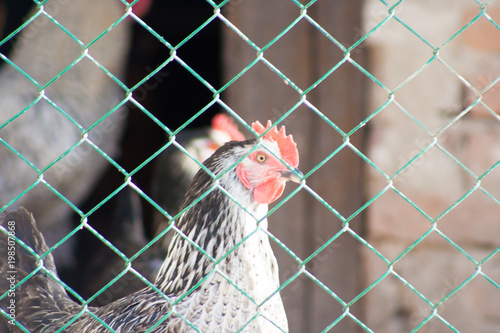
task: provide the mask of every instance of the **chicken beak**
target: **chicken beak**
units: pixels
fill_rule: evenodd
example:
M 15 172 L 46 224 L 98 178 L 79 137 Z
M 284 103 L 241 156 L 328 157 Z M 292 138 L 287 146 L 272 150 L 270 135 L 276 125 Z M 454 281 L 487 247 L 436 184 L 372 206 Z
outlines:
M 294 169 L 293 171 L 289 170 L 279 172 L 281 173 L 281 177 L 296 183 L 300 183 L 301 182 L 301 178 L 304 176 L 302 172 L 298 169 Z

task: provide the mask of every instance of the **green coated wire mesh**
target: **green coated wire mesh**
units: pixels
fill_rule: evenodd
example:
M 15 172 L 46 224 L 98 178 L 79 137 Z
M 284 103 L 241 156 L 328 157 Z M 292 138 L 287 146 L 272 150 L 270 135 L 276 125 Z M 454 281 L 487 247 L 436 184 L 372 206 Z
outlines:
M 165 218 L 174 219 L 181 215 L 164 209 L 133 179 L 168 148 L 175 147 L 192 158 L 197 158 L 176 140 L 183 131 L 215 107 L 232 115 L 241 128 L 255 134 L 243 116 L 225 100 L 224 94 L 249 72 L 262 64 L 300 97 L 277 118 L 277 123 L 283 123 L 306 107 L 342 137 L 342 143 L 303 175 L 306 182 L 295 188 L 270 210 L 270 216 L 299 193 L 306 193 L 330 212 L 341 224 L 340 229 L 305 256 L 297 255 L 290 246 L 269 231 L 270 239 L 296 263 L 296 270 L 282 281 L 278 292 L 288 289 L 300 278 L 307 278 L 339 305 L 341 310 L 322 321 L 329 323 L 320 330 L 334 332 L 345 319 L 355 323 L 353 332 L 465 332 L 472 328 L 463 324 L 473 307 L 478 309 L 475 318 L 484 318 L 477 332 L 492 332 L 498 329 L 499 315 L 493 311 L 500 301 L 500 275 L 495 265 L 500 247 L 498 241 L 499 191 L 494 186 L 500 160 L 497 150 L 500 119 L 495 103 L 494 90 L 500 78 L 491 68 L 500 68 L 498 53 L 500 6 L 494 1 L 404 1 L 367 0 L 362 3 L 363 28 L 357 27 L 357 38 L 347 44 L 322 25 L 311 13 L 320 1 L 281 1 L 294 15 L 272 39 L 264 43 L 249 34 L 231 19 L 231 13 L 244 7 L 242 0 L 200 1 L 212 13 L 176 43 L 164 37 L 134 12 L 138 1 L 130 3 L 124 0 L 96 2 L 93 6 L 109 3 L 97 11 L 109 13 L 101 25 L 92 23 L 93 32 L 86 35 L 57 15 L 67 1 L 60 0 L 34 1 L 35 8 L 24 22 L 0 39 L 0 56 L 5 74 L 0 75 L 0 90 L 4 90 L 0 120 L 0 163 L 11 164 L 15 177 L 22 177 L 22 189 L 0 196 L 1 213 L 17 206 L 32 193 L 47 193 L 79 216 L 79 225 L 68 229 L 51 247 L 49 253 L 71 242 L 82 229 L 89 232 L 124 262 L 123 270 L 90 297 L 84 298 L 69 285 L 43 267 L 38 268 L 61 283 L 69 294 L 84 305 L 90 304 L 129 272 L 151 288 L 157 288 L 134 267 L 134 261 L 169 232 L 180 232 L 174 225 L 169 225 L 130 257 L 88 223 L 93 214 L 124 189 L 131 189 Z M 192 112 L 193 116 L 177 128 L 167 127 L 142 101 L 138 93 L 156 75 L 172 63 L 183 69 L 210 94 L 209 102 Z M 306 86 L 293 80 L 267 53 L 295 29 L 304 24 L 324 37 L 343 57 Z M 220 24 L 253 51 L 254 56 L 219 87 L 193 66 L 182 52 L 190 43 L 214 23 Z M 307 179 L 346 149 L 361 158 L 368 175 L 366 187 L 367 200 L 351 214 L 345 214 L 307 183 Z M 315 90 L 346 64 L 361 73 L 368 82 L 364 120 L 349 128 L 336 122 L 309 97 Z M 121 67 L 108 52 L 108 39 L 131 24 L 140 25 L 169 55 L 145 76 L 130 86 L 125 83 Z M 362 266 L 367 278 L 354 297 L 347 298 L 308 268 L 315 258 L 347 234 L 359 242 L 363 259 L 354 264 Z M 123 130 L 125 105 L 132 106 L 162 129 L 170 140 L 132 168 L 121 166 L 112 144 Z M 94 177 L 85 173 L 76 176 L 93 187 L 105 164 L 113 167 L 124 180 L 91 209 L 82 209 L 78 202 L 84 195 L 72 196 L 59 177 L 70 163 L 82 163 L 89 156 L 96 158 Z M 73 54 L 43 74 L 31 66 L 34 53 L 28 47 L 37 43 L 28 36 L 48 27 L 73 47 Z M 59 82 L 69 85 L 79 79 L 75 73 L 80 66 L 104 83 L 81 94 L 72 91 L 73 102 L 66 102 L 54 93 Z M 54 118 L 50 120 L 51 126 L 66 131 L 68 140 L 49 135 L 46 143 L 17 139 L 24 126 L 34 135 L 54 128 L 32 129 L 46 123 L 41 105 L 49 105 Z M 457 130 L 468 138 L 479 131 L 488 131 L 471 150 L 472 156 L 483 159 L 471 164 L 452 140 Z M 428 286 L 430 280 L 444 278 L 432 269 L 441 266 L 445 271 L 453 260 L 468 268 L 456 274 L 457 278 L 436 292 Z M 458 220 L 462 209 L 482 205 L 489 211 L 477 211 L 474 220 L 451 227 L 450 216 Z M 431 96 L 416 97 L 432 101 L 409 106 L 416 81 L 422 89 L 438 90 Z M 485 293 L 478 300 L 488 300 L 487 305 L 457 306 L 470 290 Z M 373 128 L 367 149 L 352 143 L 352 139 L 368 125 Z M 360 62 L 354 54 L 367 46 L 374 46 L 371 68 Z M 440 183 L 439 175 L 448 173 L 455 181 L 452 187 L 432 191 L 433 181 Z M 86 116 L 73 110 L 86 102 L 93 99 L 96 113 Z M 1 52 L 15 38 L 29 54 Z M 458 88 L 451 92 L 428 72 L 443 73 L 443 82 L 455 82 Z M 368 232 L 360 233 L 352 225 L 363 214 Z M 489 72 L 486 80 L 474 81 L 475 66 Z M 422 110 L 430 106 L 447 116 L 427 117 Z M 484 28 L 484 46 L 471 29 L 479 26 Z M 35 152 L 59 142 L 58 147 L 41 157 Z M 17 188 L 9 181 L 0 179 L 2 192 Z M 17 93 L 24 95 L 21 103 L 8 103 L 7 98 Z M 103 90 L 120 97 L 103 103 Z M 461 104 L 450 105 L 447 95 L 463 99 Z M 37 270 L 14 284 L 19 289 Z M 419 265 L 407 261 L 421 255 Z M 435 208 L 430 202 L 446 198 Z M 458 232 L 478 235 L 469 239 Z M 0 310 L 4 317 L 10 319 L 8 311 Z M 193 242 L 193 246 L 206 255 L 202 248 Z M 478 59 L 476 63 L 467 63 L 470 57 Z M 378 309 L 388 302 L 388 311 Z M 363 312 L 351 310 L 360 304 Z M 123 53 L 126 47 L 124 42 L 118 46 Z M 417 228 L 411 226 L 414 220 L 419 220 Z M 474 150 L 484 150 L 483 158 Z M 28 331 L 14 320 L 22 331 Z M 35 217 L 39 222 L 48 217 Z M 38 257 L 29 247 L 21 245 Z M 457 183 L 464 185 L 457 191 Z

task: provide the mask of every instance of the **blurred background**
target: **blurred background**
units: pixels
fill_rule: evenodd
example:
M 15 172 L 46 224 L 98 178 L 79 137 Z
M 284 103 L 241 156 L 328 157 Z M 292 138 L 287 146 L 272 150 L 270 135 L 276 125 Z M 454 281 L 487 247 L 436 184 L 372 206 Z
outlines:
M 22 176 L 5 161 L 17 158 L 7 149 L 0 152 L 4 186 L 9 188 L 0 199 L 0 207 L 25 205 L 45 227 L 54 245 L 71 232 L 75 233 L 55 250 L 61 277 L 83 297 L 90 297 L 124 269 L 123 260 L 107 247 L 96 233 L 109 240 L 130 257 L 166 227 L 168 219 L 151 203 L 169 195 L 182 196 L 157 168 L 167 165 L 180 168 L 181 163 L 167 158 L 176 147 L 166 147 L 172 130 L 204 137 L 214 115 L 229 111 L 238 116 L 235 122 L 244 136 L 252 136 L 241 122 L 280 121 L 294 137 L 301 155 L 299 168 L 307 177 L 307 189 L 301 189 L 269 217 L 271 233 L 287 246 L 273 244 L 285 286 L 281 293 L 289 319 L 290 332 L 458 332 L 497 332 L 500 324 L 500 256 L 500 170 L 500 128 L 498 82 L 500 75 L 500 4 L 496 1 L 451 0 L 361 1 L 227 1 L 215 15 L 213 4 L 202 0 L 154 1 L 146 8 L 133 6 L 138 18 L 123 18 L 126 6 L 116 0 L 87 3 L 88 17 L 80 10 L 79 17 L 92 23 L 87 30 L 65 18 L 70 6 L 66 0 L 49 0 L 43 8 L 86 44 L 115 22 L 121 22 L 88 50 L 112 75 L 85 76 L 95 64 L 78 63 L 46 89 L 65 110 L 76 104 L 74 117 L 85 122 L 92 109 L 103 109 L 88 119 L 90 125 L 116 107 L 117 119 L 108 124 L 103 120 L 88 136 L 110 156 L 115 163 L 98 156 L 86 165 L 76 157 L 95 155 L 87 142 L 48 168 L 46 178 L 60 195 L 39 183 L 21 197 L 17 197 L 37 179 L 36 175 Z M 32 0 L 0 0 L 1 68 L 8 67 L 7 60 L 31 65 L 27 73 L 40 78 L 42 85 L 72 63 L 81 51 L 66 52 L 68 44 L 82 48 L 64 34 L 60 41 L 43 29 L 50 26 L 61 34 L 61 29 L 40 16 L 17 33 L 17 29 L 33 15 Z M 96 301 L 97 306 L 143 283 L 127 274 Z M 90 97 L 66 102 L 62 96 L 70 96 L 69 88 L 93 94 L 92 85 L 113 86 L 113 91 L 99 98 L 95 105 L 88 104 Z M 0 137 L 17 149 L 43 139 L 29 134 L 29 140 L 7 131 L 10 125 L 0 127 Z M 7 74 L 0 74 L 0 87 L 18 86 L 21 95 L 30 90 Z M 137 257 L 153 263 L 164 253 L 153 246 Z M 71 144 L 59 148 L 46 163 L 40 162 L 41 169 L 82 137 L 76 134 Z M 110 276 L 102 273 L 113 261 L 119 266 Z M 58 64 L 48 74 L 43 58 Z M 162 202 L 157 202 L 173 216 L 176 212 Z M 22 128 L 20 116 L 10 127 Z M 134 175 L 126 180 L 120 167 Z M 1 115 L 0 125 L 13 115 Z M 20 188 L 10 183 L 25 179 Z M 127 88 L 134 87 L 130 102 Z M 285 196 L 296 188 L 288 185 Z M 291 253 L 305 262 L 301 266 Z M 1 112 L 11 106 L 6 100 Z M 91 227 L 78 229 L 83 222 Z

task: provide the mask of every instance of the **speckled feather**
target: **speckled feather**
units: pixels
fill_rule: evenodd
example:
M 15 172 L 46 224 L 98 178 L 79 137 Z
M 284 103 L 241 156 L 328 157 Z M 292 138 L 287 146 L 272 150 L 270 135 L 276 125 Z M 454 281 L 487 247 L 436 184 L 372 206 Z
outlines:
M 273 295 L 279 286 L 278 267 L 267 236 L 262 229 L 267 229 L 267 205 L 254 202 L 252 195 L 237 178 L 234 165 L 258 143 L 255 139 L 241 142 L 229 142 L 223 146 L 204 163 L 217 176 L 222 175 L 216 183 L 203 169 L 198 172 L 187 192 L 184 207 L 193 206 L 184 213 L 176 225 L 179 231 L 173 238 L 166 258 L 154 284 L 175 303 L 175 307 L 164 297 L 150 288 L 141 290 L 100 308 L 87 308 L 117 332 L 144 332 L 156 325 L 152 332 L 194 332 L 188 321 L 202 332 L 251 332 L 280 332 L 288 330 L 286 316 L 279 293 Z M 33 332 L 52 332 L 66 324 L 82 311 L 82 307 L 69 299 L 61 285 L 45 275 L 38 273 L 23 284 L 18 293 L 18 320 Z M 25 225 L 23 238 L 38 253 L 44 253 L 47 248 L 30 214 L 23 209 L 8 215 L 3 221 L 14 220 Z M 103 326 L 86 311 L 64 331 L 73 332 L 108 332 Z M 18 246 L 19 271 L 29 272 L 36 267 L 35 259 Z M 51 256 L 47 255 L 44 261 L 45 268 L 55 272 Z M 194 201 L 209 190 L 208 194 L 195 204 Z M 217 186 L 224 188 L 232 198 L 225 195 Z M 205 255 L 194 246 L 193 242 L 205 251 Z M 241 242 L 237 249 L 232 247 Z M 270 145 L 266 149 L 275 149 Z M 2 285 L 2 293 L 6 290 Z M 259 307 L 269 296 L 267 301 Z

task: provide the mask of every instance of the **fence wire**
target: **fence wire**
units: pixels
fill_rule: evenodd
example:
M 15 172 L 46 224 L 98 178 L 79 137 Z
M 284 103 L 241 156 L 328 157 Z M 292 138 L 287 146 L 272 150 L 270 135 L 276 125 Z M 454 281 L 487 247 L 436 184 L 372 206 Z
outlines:
M 500 251 L 500 246 L 481 260 L 477 260 L 440 229 L 440 220 L 474 193 L 481 192 L 498 205 L 500 200 L 483 186 L 482 181 L 499 166 L 499 160 L 483 173 L 476 173 L 440 143 L 439 136 L 469 113 L 471 109 L 480 104 L 498 121 L 499 117 L 481 98 L 500 78 L 495 79 L 483 89 L 477 89 L 440 56 L 440 51 L 459 36 L 471 25 L 479 19 L 485 19 L 500 32 L 500 27 L 487 12 L 490 2 L 470 1 L 478 7 L 478 14 L 440 44 L 435 44 L 414 30 L 411 24 L 398 15 L 398 10 L 406 1 L 375 1 L 385 8 L 385 12 L 374 26 L 351 45 L 344 45 L 310 16 L 307 11 L 318 1 L 303 2 L 290 0 L 296 7 L 296 18 L 264 46 L 259 46 L 223 14 L 225 6 L 232 5 L 230 0 L 219 2 L 205 0 L 213 9 L 213 14 L 177 44 L 172 44 L 135 14 L 130 4 L 123 0 L 123 13 L 95 38 L 89 41 L 80 39 L 46 11 L 46 7 L 58 1 L 34 1 L 37 10 L 22 24 L 0 42 L 0 59 L 20 74 L 37 92 L 36 97 L 19 110 L 11 110 L 12 114 L 0 124 L 0 143 L 2 150 L 11 153 L 34 173 L 21 193 L 16 193 L 9 202 L 4 202 L 0 212 L 7 211 L 36 187 L 45 187 L 80 216 L 80 224 L 52 246 L 49 252 L 59 248 L 84 227 L 125 262 L 124 269 L 89 299 L 84 299 L 68 285 L 43 267 L 38 268 L 62 284 L 68 293 L 84 305 L 88 305 L 127 273 L 132 273 L 151 288 L 157 288 L 132 267 L 135 260 L 170 230 L 175 229 L 172 225 L 153 239 L 145 247 L 129 257 L 86 222 L 93 214 L 124 188 L 132 189 L 169 219 L 179 217 L 165 210 L 146 193 L 134 183 L 134 176 L 167 148 L 174 146 L 195 160 L 193 155 L 175 140 L 184 129 L 214 105 L 220 107 L 237 120 L 239 125 L 254 133 L 244 119 L 223 100 L 222 93 L 257 64 L 264 64 L 300 96 L 300 100 L 278 119 L 278 123 L 284 120 L 300 107 L 304 106 L 313 111 L 343 137 L 343 143 L 321 162 L 304 175 L 305 180 L 342 150 L 349 149 L 360 157 L 364 162 L 384 179 L 386 185 L 349 216 L 344 216 L 309 186 L 302 184 L 270 211 L 270 215 L 299 191 L 306 191 L 341 221 L 342 228 L 306 258 L 301 258 L 275 236 L 268 234 L 278 244 L 297 262 L 298 271 L 280 285 L 279 291 L 285 288 L 302 275 L 307 276 L 337 302 L 343 309 L 341 316 L 329 319 L 330 323 L 322 332 L 332 331 L 339 322 L 346 318 L 355 322 L 362 331 L 375 332 L 364 319 L 349 310 L 366 295 L 388 278 L 396 278 L 428 306 L 427 316 L 411 329 L 412 333 L 422 329 L 432 320 L 438 320 L 453 332 L 460 331 L 441 314 L 440 307 L 464 289 L 470 282 L 479 277 L 484 277 L 496 290 L 500 289 L 499 283 L 481 268 Z M 437 130 L 427 127 L 414 115 L 397 101 L 397 93 L 434 63 L 440 63 L 477 95 L 476 100 Z M 419 159 L 433 149 L 438 149 L 475 180 L 473 186 L 439 215 L 433 218 L 395 184 L 396 178 L 415 165 Z M 368 110 L 366 118 L 356 126 L 345 132 L 307 98 L 309 93 L 345 63 L 349 63 L 385 92 L 387 97 L 380 107 L 374 110 Z M 391 191 L 409 204 L 429 222 L 427 231 L 392 260 L 387 257 L 364 237 L 351 229 L 350 222 L 381 197 Z M 133 86 L 129 87 L 111 70 L 102 65 L 99 59 L 93 57 L 92 47 L 126 20 L 134 20 L 169 50 L 170 55 L 166 60 Z M 395 106 L 405 114 L 427 135 L 430 142 L 393 173 L 387 173 L 362 150 L 351 143 L 350 138 L 389 106 Z M 347 232 L 369 251 L 382 260 L 386 267 L 385 272 L 351 299 L 344 299 L 306 269 L 306 265 L 325 249 Z M 176 63 L 187 71 L 207 89 L 213 97 L 210 102 L 196 112 L 192 118 L 176 129 L 168 128 L 134 96 L 139 88 L 170 63 Z M 390 23 L 396 22 L 421 41 L 427 49 L 428 60 L 397 86 L 392 89 L 351 57 L 351 52 Z M 430 235 L 437 235 L 449 244 L 475 267 L 474 272 L 439 299 L 430 299 L 393 267 Z M 303 90 L 266 57 L 266 51 L 300 22 L 305 22 L 322 34 L 343 53 L 342 59 L 310 86 Z M 131 171 L 127 171 L 91 136 L 92 130 L 98 127 L 120 111 L 126 103 L 131 103 L 165 131 L 170 141 Z M 46 174 L 67 156 L 85 144 L 121 173 L 125 182 L 89 211 L 83 211 L 73 200 L 68 198 L 47 180 Z M 255 51 L 255 57 L 252 61 L 220 88 L 215 87 L 194 69 L 178 52 L 187 43 L 214 21 L 221 21 Z M 22 35 L 36 19 L 43 16 L 80 47 L 80 53 L 45 83 L 32 76 L 8 55 L 1 52 L 3 46 Z M 64 106 L 58 105 L 47 91 L 54 82 L 72 70 L 75 66 L 87 60 L 122 89 L 124 97 L 90 124 L 84 124 Z M 2 136 L 2 130 L 12 126 L 35 106 L 45 101 L 71 123 L 79 138 L 46 165 L 40 165 L 23 154 L 23 149 L 15 146 Z M 40 260 L 49 253 L 39 256 L 19 241 L 20 245 Z M 16 288 L 22 287 L 25 280 L 36 274 L 38 269 L 16 284 Z M 200 251 L 208 256 L 198 244 L 192 243 Z M 2 314 L 8 319 L 8 313 L 1 309 Z M 16 322 L 20 329 L 27 332 L 20 323 Z

